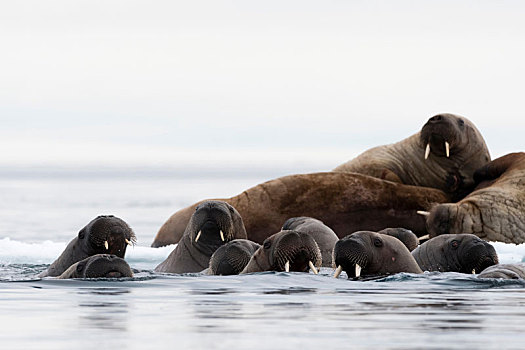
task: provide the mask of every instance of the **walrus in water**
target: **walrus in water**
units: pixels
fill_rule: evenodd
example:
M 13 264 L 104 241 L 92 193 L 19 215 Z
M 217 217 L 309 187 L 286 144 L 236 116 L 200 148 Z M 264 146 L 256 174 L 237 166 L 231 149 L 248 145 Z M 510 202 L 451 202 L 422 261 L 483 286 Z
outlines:
M 429 210 L 433 203 L 449 202 L 449 198 L 441 190 L 405 185 L 382 180 L 365 175 L 349 173 L 328 172 L 286 176 L 263 183 L 251 188 L 236 196 L 224 200 L 237 209 L 243 218 L 249 240 L 261 243 L 273 232 L 278 232 L 283 224 L 288 218 L 302 216 L 315 217 L 331 228 L 340 238 L 351 232 L 365 229 L 372 230 L 379 230 L 389 227 L 404 227 L 420 235 L 426 235 L 425 218 L 415 213 L 419 210 Z M 178 242 L 198 203 L 180 210 L 172 215 L 160 229 L 151 246 L 157 247 Z
M 232 240 L 240 238 L 246 239 L 246 232 L 242 217 L 235 208 L 227 203 L 219 201 L 206 201 L 197 206 L 189 222 L 182 238 L 177 246 L 164 261 L 155 268 L 155 272 L 179 273 L 200 272 L 208 267 L 210 258 L 217 249 L 224 244 Z
M 123 259 L 115 255 L 107 254 L 97 254 L 82 260 L 72 265 L 58 277 L 59 279 L 82 278 L 112 278 L 133 277 L 133 273 L 127 262 Z
M 274 234 L 266 239 L 263 244 L 253 255 L 241 274 L 266 271 L 307 272 L 311 269 L 316 275 L 322 261 L 321 253 L 318 246 L 313 237 L 306 233 L 290 230 L 284 230 Z
M 130 227 L 121 219 L 108 214 L 107 216 L 99 216 L 94 219 L 78 232 L 78 236 L 71 241 L 63 252 L 46 270 L 39 274 L 39 277 L 53 276 L 53 277 L 61 275 L 65 270 L 75 263 L 80 261 L 90 256 L 98 254 L 112 254 L 124 259 L 127 246 L 136 243 L 136 236 Z
M 231 241 L 217 249 L 210 258 L 209 267 L 207 273 L 211 275 L 237 275 L 246 267 L 252 256 L 260 247 L 260 245 L 249 240 L 243 239 L 236 239 Z
M 356 278 L 370 276 L 377 276 L 393 274 L 402 272 L 415 273 L 423 273 L 408 249 L 399 239 L 391 236 L 370 231 L 357 231 L 341 239 L 336 243 L 333 254 L 334 258 L 334 266 L 337 268 L 333 277 L 338 278 L 343 269 L 349 278 Z
M 525 279 L 525 264 L 521 263 L 515 264 L 499 264 L 488 267 L 480 273 L 477 277 L 480 278 L 489 278 L 512 279 Z
M 498 263 L 498 256 L 493 246 L 472 234 L 446 234 L 431 239 L 422 244 L 411 253 L 423 271 L 457 272 L 471 274 L 479 273 L 489 266 L 494 265 Z
M 473 123 L 466 118 L 452 114 L 439 114 L 429 119 L 419 132 L 397 143 L 372 148 L 353 159 L 335 168 L 334 171 L 359 173 L 404 184 L 436 188 L 442 190 L 451 196 L 454 201 L 461 199 L 474 188 L 474 182 L 473 175 L 476 170 L 490 161 L 490 154 L 482 136 Z
M 493 161 L 477 170 L 474 176 L 479 185 L 477 189 L 459 202 L 452 204 L 448 203 L 437 205 L 431 209 L 427 219 L 427 226 L 431 238 L 440 234 L 467 233 L 472 233 L 486 240 L 520 244 L 525 242 L 525 152 L 508 154 Z
M 409 251 L 413 251 L 419 244 L 419 240 L 417 236 L 411 231 L 403 228 L 388 228 L 378 231 L 378 233 L 385 234 L 394 237 L 398 239 L 407 247 Z
M 295 217 L 287 220 L 282 226 L 282 230 L 292 230 L 309 234 L 314 238 L 320 250 L 322 257 L 322 267 L 332 267 L 332 254 L 335 244 L 339 239 L 332 229 L 327 226 L 321 221 L 314 218 L 306 217 Z

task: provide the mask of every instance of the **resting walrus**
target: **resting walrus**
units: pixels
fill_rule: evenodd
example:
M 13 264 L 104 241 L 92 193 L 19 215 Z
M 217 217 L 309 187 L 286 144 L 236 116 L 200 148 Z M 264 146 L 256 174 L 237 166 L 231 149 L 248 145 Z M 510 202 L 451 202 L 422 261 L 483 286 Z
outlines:
M 58 277 L 59 279 L 82 278 L 110 278 L 133 277 L 133 273 L 127 262 L 123 259 L 115 255 L 105 254 L 97 254 L 82 260 L 72 265 Z
M 446 202 L 450 200 L 441 190 L 405 185 L 382 180 L 361 174 L 334 172 L 328 172 L 286 176 L 269 181 L 251 188 L 236 196 L 223 200 L 236 208 L 243 218 L 249 240 L 261 243 L 271 234 L 280 230 L 282 223 L 291 217 L 305 216 L 314 217 L 322 221 L 333 230 L 340 238 L 351 232 L 365 229 L 372 230 L 379 230 L 389 227 L 404 227 L 420 235 L 426 235 L 425 218 L 416 214 L 416 210 L 428 210 L 433 204 Z M 158 247 L 178 242 L 198 203 L 178 211 L 169 218 L 160 229 L 151 246 Z
M 349 278 L 358 278 L 362 276 L 377 276 L 400 273 L 400 272 L 417 273 L 423 273 L 408 249 L 400 240 L 392 236 L 369 231 L 357 231 L 343 238 L 336 243 L 334 250 L 334 267 L 336 267 L 335 278 L 344 270 Z
M 449 194 L 454 201 L 462 198 L 474 188 L 473 174 L 476 170 L 490 161 L 490 154 L 483 138 L 472 122 L 463 117 L 451 114 L 439 114 L 429 119 L 419 132 L 397 143 L 376 147 L 366 151 L 357 157 L 335 168 L 334 171 L 353 172 L 364 174 L 379 178 L 411 185 L 437 188 Z
M 489 266 L 493 265 L 498 263 L 498 256 L 493 246 L 474 235 L 470 234 L 449 234 L 436 237 L 429 240 L 422 244 L 411 253 L 423 271 L 458 272 L 472 274 L 479 273 Z
M 472 233 L 486 240 L 520 244 L 525 242 L 525 152 L 508 154 L 493 161 L 479 169 L 475 174 L 476 181 L 481 184 L 476 190 L 460 201 L 454 204 L 440 204 L 432 208 L 427 219 L 427 226 L 431 237 L 442 234 L 451 233 Z
M 112 254 L 124 259 L 127 246 L 136 243 L 136 236 L 132 230 L 122 219 L 110 215 L 106 216 L 99 216 L 94 219 L 78 232 L 78 236 L 71 241 L 60 256 L 44 271 L 38 277 L 54 276 L 58 276 L 75 263 L 93 255 L 100 254 Z
M 205 201 L 197 206 L 189 222 L 182 238 L 177 246 L 164 261 L 155 268 L 155 272 L 180 273 L 200 272 L 208 267 L 210 258 L 215 251 L 221 246 L 230 241 L 239 238 L 246 238 L 246 231 L 241 217 L 235 208 L 225 202 L 217 201 Z

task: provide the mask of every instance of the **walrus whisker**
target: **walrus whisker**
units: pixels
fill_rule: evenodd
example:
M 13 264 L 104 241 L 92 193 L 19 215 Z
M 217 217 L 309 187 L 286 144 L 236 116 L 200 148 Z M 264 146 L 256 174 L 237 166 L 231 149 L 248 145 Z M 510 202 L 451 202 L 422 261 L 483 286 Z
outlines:
M 446 141 L 445 141 L 446 157 L 449 158 L 450 154 L 450 146 L 448 142 Z
M 202 232 L 203 231 L 199 231 L 195 239 L 195 242 L 197 242 L 200 237 L 200 236 Z
M 430 152 L 430 143 L 427 143 L 425 153 L 425 160 L 429 158 L 428 157 Z
M 421 210 L 418 210 L 416 213 L 423 216 L 429 216 L 430 214 L 430 212 Z
M 318 271 L 312 262 L 313 261 L 309 261 L 309 263 L 308 263 L 310 268 L 313 272 L 314 274 L 318 274 Z
M 335 271 L 334 276 L 334 278 L 338 278 L 341 273 L 343 269 L 341 265 L 339 265 Z
M 422 236 L 417 238 L 418 243 L 419 243 L 423 240 L 431 238 L 429 236 L 429 234 L 426 235 L 424 235 Z

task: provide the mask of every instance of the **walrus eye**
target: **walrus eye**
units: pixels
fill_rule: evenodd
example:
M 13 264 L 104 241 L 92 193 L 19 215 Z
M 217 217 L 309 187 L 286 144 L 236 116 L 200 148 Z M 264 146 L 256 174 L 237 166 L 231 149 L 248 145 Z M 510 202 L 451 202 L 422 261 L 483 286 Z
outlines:
M 458 245 L 459 247 L 459 242 L 457 240 L 453 240 L 451 243 L 452 248 L 457 249 Z
M 265 240 L 263 244 L 264 249 L 269 249 L 271 246 L 271 241 L 267 240 Z
M 85 230 L 83 229 L 79 231 L 78 238 L 80 239 L 84 239 L 85 235 Z
M 381 247 L 383 244 L 382 240 L 378 238 L 375 238 L 373 244 L 374 242 L 374 246 L 379 247 Z
M 84 264 L 78 264 L 76 269 L 77 273 L 81 273 L 82 272 L 84 268 Z

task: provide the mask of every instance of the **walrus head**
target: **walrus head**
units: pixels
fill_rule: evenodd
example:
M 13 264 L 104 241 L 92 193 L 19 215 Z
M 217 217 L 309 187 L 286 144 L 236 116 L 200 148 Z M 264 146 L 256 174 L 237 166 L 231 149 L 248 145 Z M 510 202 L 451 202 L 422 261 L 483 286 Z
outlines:
M 419 245 L 418 237 L 410 230 L 403 228 L 385 228 L 377 233 L 385 234 L 396 238 L 400 240 L 408 249 L 410 251 L 414 250 Z
M 410 254 L 407 247 L 398 239 L 391 236 L 370 231 L 357 231 L 339 240 L 335 245 L 333 254 L 334 260 L 334 267 L 337 267 L 334 277 L 338 277 L 340 273 L 344 270 L 349 278 L 359 278 L 361 275 L 366 276 L 383 275 L 401 272 L 411 272 L 420 273 L 420 270 Z
M 238 274 L 243 270 L 250 260 L 251 257 L 260 246 L 259 244 L 245 239 L 235 239 L 217 249 L 210 258 L 209 269 L 209 274 L 216 275 L 234 275 Z
M 423 127 L 420 133 L 420 144 L 423 150 L 424 158 L 426 161 L 431 155 L 433 161 L 443 165 L 448 172 L 446 179 L 446 192 L 455 194 L 455 200 L 462 198 L 474 188 L 474 182 L 473 175 L 476 170 L 490 161 L 490 154 L 482 136 L 473 123 L 463 117 L 447 113 L 432 116 Z
M 133 231 L 123 220 L 112 215 L 99 216 L 94 219 L 78 232 L 78 241 L 84 242 L 83 247 L 87 255 L 104 254 L 112 254 L 117 256 L 123 258 L 125 254 L 127 245 L 132 245 L 136 243 L 136 237 Z
M 240 215 L 234 207 L 225 202 L 219 201 L 207 201 L 198 205 L 187 226 L 187 233 L 191 238 L 191 243 L 194 247 L 205 255 L 210 256 L 222 245 L 236 238 L 242 237 L 246 238 L 246 233 L 242 219 Z
M 68 278 L 111 278 L 132 277 L 133 275 L 131 268 L 125 260 L 115 255 L 107 254 L 98 254 L 89 257 L 76 263 L 66 270 L 59 278 L 63 279 Z

